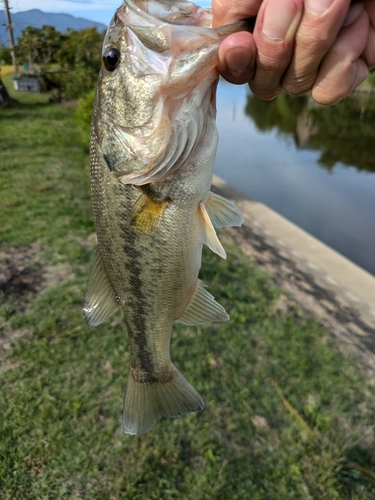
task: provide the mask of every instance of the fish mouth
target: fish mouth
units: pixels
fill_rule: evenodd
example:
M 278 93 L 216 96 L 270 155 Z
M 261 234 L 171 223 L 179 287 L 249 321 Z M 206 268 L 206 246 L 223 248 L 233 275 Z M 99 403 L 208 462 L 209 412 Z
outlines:
M 134 13 L 138 14 L 145 21 L 154 24 L 155 18 L 168 24 L 181 25 L 192 25 L 195 27 L 211 27 L 211 22 L 212 18 L 211 9 L 205 9 L 198 6 L 191 2 L 186 1 L 182 2 L 175 1 L 163 2 L 152 0 L 124 0 L 124 4 Z
M 235 23 L 226 25 L 216 28 L 212 28 L 212 9 L 200 7 L 193 3 L 188 1 L 180 1 L 172 0 L 161 2 L 157 0 L 123 0 L 124 2 L 120 10 L 125 6 L 134 13 L 139 15 L 145 21 L 154 24 L 155 19 L 161 20 L 167 24 L 180 25 L 190 25 L 197 29 L 202 28 L 209 28 L 214 32 L 220 33 L 224 31 L 227 35 L 232 29 L 234 33 L 240 29 L 253 31 L 255 21 L 255 17 L 242 20 Z
M 191 2 L 178 2 L 172 1 L 162 2 L 155 0 L 124 0 L 123 4 L 116 12 L 116 16 L 138 36 L 145 44 L 150 46 L 153 50 L 157 49 L 161 52 L 169 49 L 168 37 L 179 41 L 180 49 L 192 51 L 198 48 L 201 44 L 202 37 L 211 39 L 211 43 L 219 41 L 230 34 L 240 31 L 253 31 L 255 18 L 243 20 L 216 28 L 212 28 L 212 9 L 202 8 Z M 196 44 L 193 43 L 196 38 Z

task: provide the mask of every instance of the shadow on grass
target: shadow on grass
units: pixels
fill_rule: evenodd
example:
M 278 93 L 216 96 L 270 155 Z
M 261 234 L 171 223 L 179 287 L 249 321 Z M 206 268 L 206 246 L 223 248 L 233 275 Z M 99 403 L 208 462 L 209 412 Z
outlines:
M 3 108 L 0 112 L 1 114 L 1 120 L 12 120 L 15 118 L 18 120 L 25 120 L 30 119 L 30 114 L 36 114 L 43 113 L 43 111 L 56 105 L 56 109 L 60 109 L 57 103 L 43 102 L 18 102 L 10 107 Z

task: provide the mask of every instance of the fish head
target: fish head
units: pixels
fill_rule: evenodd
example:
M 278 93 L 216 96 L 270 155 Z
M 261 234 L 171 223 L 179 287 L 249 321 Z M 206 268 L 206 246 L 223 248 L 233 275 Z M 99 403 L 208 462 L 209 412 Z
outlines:
M 214 29 L 210 28 L 212 15 L 210 9 L 202 9 L 190 2 L 177 2 L 169 0 L 125 0 L 112 19 L 104 40 L 102 52 L 102 63 L 95 100 L 92 126 L 93 134 L 110 171 L 124 183 L 131 183 L 140 185 L 161 180 L 182 166 L 204 135 L 208 126 L 215 118 L 215 92 L 218 76 L 216 69 L 218 58 L 218 47 L 223 38 L 231 33 L 244 29 L 243 25 L 236 24 Z

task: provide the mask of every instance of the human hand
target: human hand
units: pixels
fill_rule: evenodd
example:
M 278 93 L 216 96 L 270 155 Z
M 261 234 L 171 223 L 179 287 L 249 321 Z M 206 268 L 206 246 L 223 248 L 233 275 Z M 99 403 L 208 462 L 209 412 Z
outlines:
M 375 67 L 375 0 L 367 0 L 351 4 L 350 0 L 213 0 L 213 25 L 217 26 L 234 22 L 240 19 L 257 16 L 254 33 L 240 32 L 227 37 L 222 43 L 219 50 L 219 72 L 230 82 L 239 84 L 248 82 L 254 94 L 265 99 L 272 99 L 283 89 L 292 94 L 301 94 L 311 90 L 313 98 L 318 102 L 324 104 L 332 104 L 350 93 L 366 78 L 369 69 Z

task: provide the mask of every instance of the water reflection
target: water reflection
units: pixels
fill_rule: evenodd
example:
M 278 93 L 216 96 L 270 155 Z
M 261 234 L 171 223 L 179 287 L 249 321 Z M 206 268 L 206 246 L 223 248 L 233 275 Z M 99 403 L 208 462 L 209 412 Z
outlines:
M 217 101 L 218 115 L 219 145 L 214 172 L 249 197 L 264 203 L 375 275 L 375 98 L 355 95 L 331 107 L 318 106 L 308 97 L 292 97 L 285 94 L 270 102 L 260 100 L 251 95 L 245 86 L 233 86 L 221 80 L 218 89 Z
M 375 153 L 374 140 L 375 112 L 375 98 L 359 94 L 350 96 L 334 106 L 327 107 L 318 105 L 309 96 L 291 96 L 283 93 L 271 102 L 262 101 L 249 93 L 244 111 L 253 121 L 259 131 L 276 130 L 281 136 L 292 137 L 297 148 L 321 151 L 317 162 L 330 171 L 338 163 L 354 166 L 359 170 L 375 172 Z M 356 147 L 352 148 L 354 140 Z

